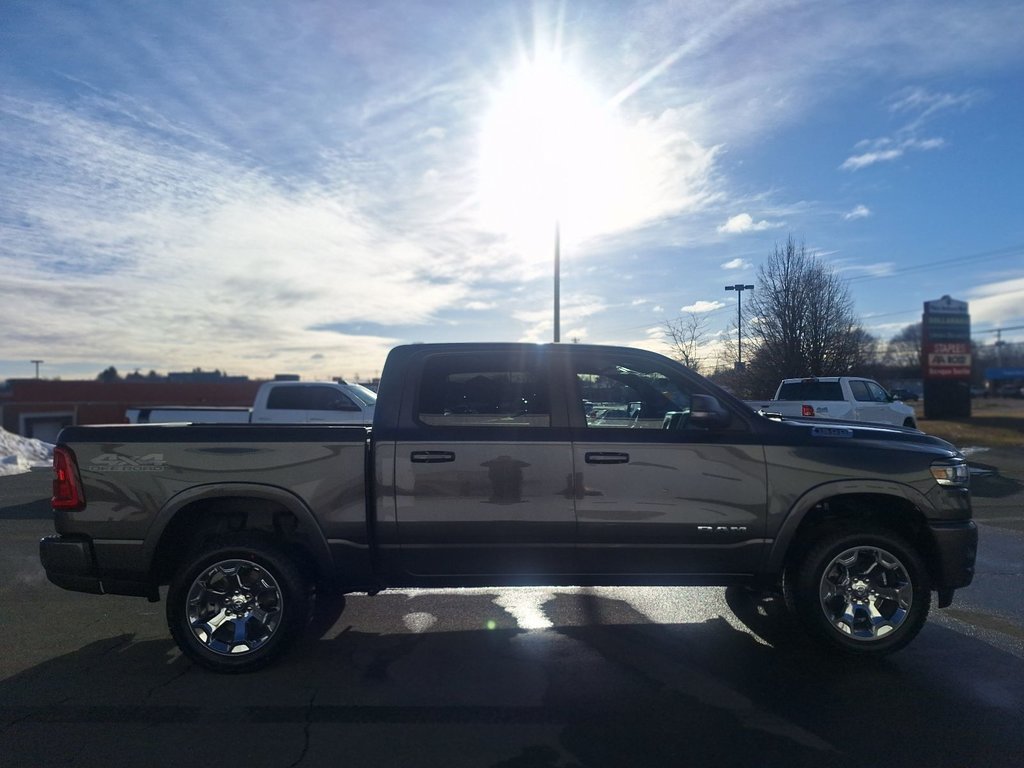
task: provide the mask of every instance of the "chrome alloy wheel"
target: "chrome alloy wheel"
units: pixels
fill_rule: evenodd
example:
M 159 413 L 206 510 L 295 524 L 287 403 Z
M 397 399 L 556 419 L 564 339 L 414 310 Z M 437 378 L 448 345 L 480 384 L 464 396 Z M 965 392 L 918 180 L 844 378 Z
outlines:
M 835 557 L 824 571 L 819 585 L 820 603 L 827 619 L 835 629 L 855 640 L 869 642 L 880 639 L 899 629 L 908 616 L 913 600 L 913 584 L 906 568 L 900 560 L 889 552 L 874 546 L 858 546 L 846 550 Z
M 194 581 L 189 591 L 186 603 L 187 619 L 193 635 L 206 648 L 218 654 L 231 655 L 246 654 L 257 650 L 269 642 L 281 624 L 284 601 L 281 588 L 271 574 L 259 565 L 248 560 L 232 559 L 215 563 L 204 570 Z

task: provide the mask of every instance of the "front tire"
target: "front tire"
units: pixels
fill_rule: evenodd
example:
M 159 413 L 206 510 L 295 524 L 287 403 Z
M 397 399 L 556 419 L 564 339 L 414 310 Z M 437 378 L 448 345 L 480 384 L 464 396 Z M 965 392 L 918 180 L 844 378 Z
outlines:
M 279 657 L 301 633 L 309 614 L 309 589 L 307 581 L 289 558 L 271 544 L 258 539 L 241 536 L 211 544 L 196 553 L 175 575 L 170 585 L 167 602 L 167 618 L 170 631 L 183 654 L 200 666 L 221 673 L 249 672 L 264 667 Z
M 862 657 L 879 657 L 898 650 L 908 644 L 922 628 L 929 612 L 931 595 L 927 570 L 912 544 L 899 535 L 880 528 L 859 530 L 838 530 L 822 536 L 806 553 L 791 577 L 791 600 L 801 621 L 813 636 L 831 650 Z

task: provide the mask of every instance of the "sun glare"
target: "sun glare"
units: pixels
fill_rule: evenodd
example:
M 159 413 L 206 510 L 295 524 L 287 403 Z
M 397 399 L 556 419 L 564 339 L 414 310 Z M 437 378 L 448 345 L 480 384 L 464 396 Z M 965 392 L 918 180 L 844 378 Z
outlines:
M 510 238 L 527 261 L 549 259 L 556 220 L 568 237 L 578 241 L 601 233 L 615 217 L 613 209 L 618 204 L 628 170 L 624 155 L 628 147 L 627 137 L 612 110 L 584 80 L 552 54 L 523 63 L 497 91 L 483 126 L 480 173 L 481 191 L 481 215 L 485 226 Z

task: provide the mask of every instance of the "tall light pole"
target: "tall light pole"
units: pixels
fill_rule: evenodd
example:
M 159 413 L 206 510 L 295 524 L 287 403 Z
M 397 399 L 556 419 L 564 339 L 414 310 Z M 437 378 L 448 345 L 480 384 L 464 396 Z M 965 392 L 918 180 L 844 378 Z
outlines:
M 560 222 L 556 219 L 555 228 L 554 253 L 554 280 L 553 341 L 556 343 L 560 342 Z
M 738 359 L 736 365 L 736 370 L 742 370 L 744 366 L 742 359 L 742 292 L 745 290 L 753 290 L 755 285 L 745 285 L 741 283 L 724 287 L 728 291 L 733 290 L 737 292 L 738 304 Z
M 46 361 L 40 360 L 31 360 L 30 362 L 35 365 L 35 378 L 40 379 L 39 366 Z

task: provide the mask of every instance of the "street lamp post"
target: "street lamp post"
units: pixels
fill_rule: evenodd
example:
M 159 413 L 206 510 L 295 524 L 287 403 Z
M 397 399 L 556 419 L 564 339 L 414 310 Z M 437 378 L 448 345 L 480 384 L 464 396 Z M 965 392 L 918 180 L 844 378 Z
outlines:
M 729 291 L 733 290 L 737 292 L 738 304 L 738 359 L 736 365 L 736 370 L 741 370 L 745 367 L 742 358 L 742 292 L 745 290 L 753 290 L 755 285 L 745 285 L 741 283 L 729 286 L 725 286 L 725 290 Z
M 40 365 L 46 361 L 40 360 L 32 360 L 30 361 L 35 367 L 35 378 L 38 379 L 40 378 Z
M 560 342 L 560 222 L 556 220 L 555 229 L 554 252 L 554 283 L 553 340 L 556 343 Z

